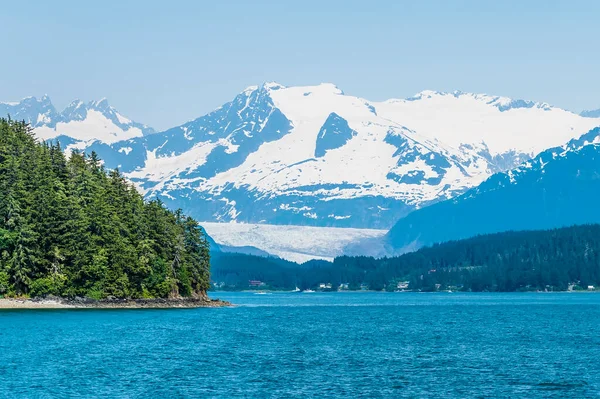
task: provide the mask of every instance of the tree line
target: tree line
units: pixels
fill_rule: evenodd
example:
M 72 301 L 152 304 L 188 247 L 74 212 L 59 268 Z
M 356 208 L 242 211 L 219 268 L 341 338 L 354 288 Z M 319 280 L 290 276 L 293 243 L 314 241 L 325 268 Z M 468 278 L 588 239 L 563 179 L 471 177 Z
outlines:
M 0 296 L 35 296 L 54 295 L 67 297 L 82 296 L 98 299 L 109 297 L 128 298 L 142 298 L 192 296 L 202 296 L 209 287 L 209 246 L 205 233 L 193 218 L 187 217 L 180 211 L 170 211 L 158 200 L 146 201 L 118 170 L 107 171 L 95 153 L 85 154 L 75 150 L 67 157 L 58 143 L 38 142 L 27 123 L 1 118 L 0 123 Z
M 213 268 L 215 282 L 224 283 L 221 289 L 248 289 L 248 280 L 259 280 L 264 282 L 266 287 L 277 289 L 311 288 L 316 289 L 322 284 L 330 283 L 332 288 L 363 289 L 396 291 L 407 283 L 410 290 L 430 291 L 447 289 L 467 291 L 565 290 L 600 286 L 600 224 L 567 227 L 550 230 L 506 232 L 479 236 L 467 239 L 438 244 L 396 257 L 378 259 L 364 256 L 344 256 L 335 258 L 333 262 L 313 261 L 301 265 L 276 259 L 259 261 L 248 255 L 225 254 L 216 259 Z

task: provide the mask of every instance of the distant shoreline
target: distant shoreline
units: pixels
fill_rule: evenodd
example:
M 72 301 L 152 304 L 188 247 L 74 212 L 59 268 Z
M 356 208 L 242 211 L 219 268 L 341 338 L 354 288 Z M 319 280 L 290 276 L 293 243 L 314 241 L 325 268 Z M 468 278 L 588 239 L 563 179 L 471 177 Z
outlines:
M 306 291 L 278 290 L 273 289 L 273 290 L 266 289 L 264 290 L 213 290 L 208 292 L 217 293 L 254 293 L 258 294 L 263 293 L 289 293 L 296 294 L 325 293 L 437 293 L 472 294 L 483 293 L 490 294 L 529 293 L 549 294 L 550 293 L 567 293 L 596 294 L 600 294 L 600 290 L 558 290 L 548 291 L 534 290 L 512 291 L 476 291 L 444 290 L 430 291 L 408 290 L 395 291 L 375 290 L 341 290 L 337 291 L 333 290 L 319 290 L 304 292 Z
M 73 299 L 53 297 L 49 298 L 35 298 L 31 299 L 13 298 L 0 298 L 0 310 L 13 309 L 160 309 L 183 308 L 207 308 L 224 307 L 233 306 L 229 302 L 216 299 L 200 298 L 188 298 L 166 299 L 161 298 L 151 299 L 111 299 L 95 300 L 87 298 L 79 298 Z

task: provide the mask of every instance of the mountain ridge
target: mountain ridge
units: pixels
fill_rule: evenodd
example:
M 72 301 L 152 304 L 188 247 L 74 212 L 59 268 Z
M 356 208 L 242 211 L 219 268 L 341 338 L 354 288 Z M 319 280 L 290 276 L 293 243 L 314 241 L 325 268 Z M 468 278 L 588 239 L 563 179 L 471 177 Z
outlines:
M 45 94 L 39 99 L 33 96 L 25 98 L 18 102 L 0 102 L 0 114 L 4 117 L 8 116 L 16 120 L 23 120 L 30 124 L 40 139 L 49 140 L 64 136 L 80 142 L 99 141 L 110 143 L 134 137 L 149 135 L 155 133 L 154 129 L 146 125 L 132 121 L 118 112 L 114 107 L 110 106 L 106 98 L 95 101 L 84 102 L 77 99 L 68 104 L 62 111 L 58 111 L 53 104 L 49 96 Z
M 71 135 L 53 136 L 70 146 L 87 152 L 96 151 L 108 167 L 121 169 L 148 198 L 159 198 L 172 207 L 181 208 L 203 221 L 283 224 L 371 228 L 389 228 L 395 220 L 432 203 L 454 197 L 481 183 L 494 173 L 511 169 L 546 149 L 563 143 L 583 133 L 600 122 L 542 103 L 481 94 L 425 90 L 407 99 L 393 99 L 377 102 L 347 95 L 334 84 L 288 87 L 275 82 L 247 87 L 231 101 L 205 115 L 159 133 L 114 137 L 78 140 Z M 81 102 L 73 102 L 69 116 L 76 120 Z M 86 106 L 100 108 L 102 101 Z
M 151 197 L 156 196 L 173 206 L 179 206 L 206 221 L 310 225 L 324 226 L 384 228 L 391 226 L 391 219 L 403 216 L 415 209 L 444 198 L 451 198 L 478 184 L 494 173 L 512 168 L 550 146 L 561 144 L 594 126 L 596 122 L 548 105 L 503 97 L 456 92 L 450 93 L 425 91 L 410 99 L 375 102 L 347 95 L 334 84 L 294 87 L 269 82 L 259 86 L 252 86 L 239 93 L 232 101 L 206 115 L 152 137 L 160 142 L 148 143 L 149 139 L 135 139 L 126 145 L 137 153 L 118 156 L 124 166 L 131 157 L 138 157 L 135 166 L 125 172 Z M 329 143 L 321 149 L 321 138 L 327 138 Z M 541 120 L 541 127 L 529 132 Z M 111 148 L 113 154 L 122 148 Z
M 531 160 L 512 170 L 494 175 L 480 185 L 457 197 L 417 211 L 399 220 L 384 238 L 385 253 L 400 253 L 426 245 L 504 231 L 557 228 L 577 224 L 600 223 L 600 214 L 596 208 L 596 199 L 600 192 L 600 128 L 596 128 L 562 146 L 550 148 Z

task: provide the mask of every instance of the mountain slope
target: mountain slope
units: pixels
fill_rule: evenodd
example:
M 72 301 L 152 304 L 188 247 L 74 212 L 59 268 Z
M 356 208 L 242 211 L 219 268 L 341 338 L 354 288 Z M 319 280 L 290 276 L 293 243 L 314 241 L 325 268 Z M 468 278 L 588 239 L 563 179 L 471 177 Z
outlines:
M 182 208 L 199 219 L 209 221 L 371 228 L 390 228 L 395 220 L 432 203 L 457 196 L 482 182 L 493 174 L 513 168 L 547 148 L 557 146 L 600 124 L 600 119 L 580 116 L 545 104 L 479 94 L 424 91 L 409 99 L 374 102 L 345 94 L 333 84 L 287 88 L 275 82 L 247 88 L 228 103 L 207 115 L 160 133 L 152 134 L 152 129 L 123 117 L 104 100 L 87 103 L 76 101 L 58 113 L 46 95 L 43 99 L 28 98 L 18 103 L 0 104 L 0 112 L 29 121 L 41 139 L 58 139 L 64 147 L 97 152 L 109 168 L 120 168 L 148 198 L 159 198 L 173 208 Z
M 582 111 L 580 115 L 584 117 L 593 118 L 600 118 L 600 109 L 595 109 L 597 110 L 590 110 Z
M 61 138 L 61 143 L 81 148 L 86 147 L 90 142 L 97 141 L 107 143 L 111 143 L 154 133 L 153 129 L 145 125 L 131 121 L 109 105 L 106 99 L 85 103 L 76 99 L 61 112 L 57 112 L 49 97 L 45 95 L 40 99 L 29 97 L 14 103 L 0 103 L 0 116 L 5 117 L 9 115 L 13 120 L 25 120 L 33 127 L 37 137 L 43 140 Z
M 248 88 L 222 107 L 200 118 L 158 134 L 110 143 L 93 143 L 85 151 L 97 151 L 110 167 L 120 167 L 148 197 L 159 197 L 171 207 L 179 207 L 205 221 L 284 224 L 372 228 L 389 228 L 396 219 L 433 202 L 454 197 L 479 184 L 493 174 L 516 166 L 547 148 L 559 145 L 600 124 L 600 120 L 580 116 L 545 104 L 485 95 L 456 92 L 448 93 L 425 91 L 409 99 L 374 102 L 345 94 L 332 84 L 288 88 L 274 82 Z
M 456 198 L 438 203 L 415 212 L 398 221 L 387 235 L 385 240 L 389 250 L 401 252 L 434 243 L 509 230 L 544 229 L 579 224 L 600 222 L 600 211 L 597 204 L 600 193 L 600 128 L 596 128 L 563 146 L 549 149 L 523 165 L 508 172 L 495 174 L 479 186 Z

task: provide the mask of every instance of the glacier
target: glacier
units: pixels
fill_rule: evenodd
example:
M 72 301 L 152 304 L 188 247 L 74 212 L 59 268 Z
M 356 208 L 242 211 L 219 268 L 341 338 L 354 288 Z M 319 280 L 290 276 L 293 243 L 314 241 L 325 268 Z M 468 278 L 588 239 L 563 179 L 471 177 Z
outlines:
M 254 247 L 259 248 L 274 256 L 299 263 L 303 263 L 310 260 L 317 259 L 332 261 L 336 256 L 344 255 L 344 249 L 351 243 L 367 239 L 380 239 L 388 232 L 385 230 L 325 227 L 234 223 L 202 223 L 203 228 L 217 243 L 233 247 Z

